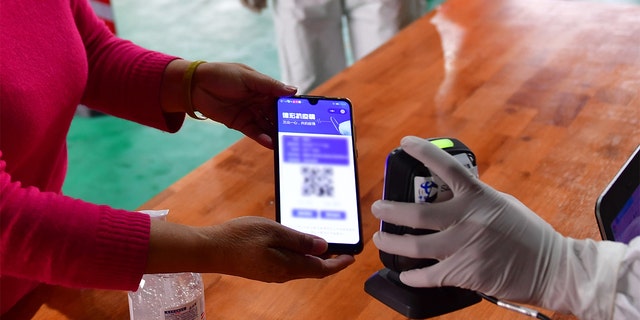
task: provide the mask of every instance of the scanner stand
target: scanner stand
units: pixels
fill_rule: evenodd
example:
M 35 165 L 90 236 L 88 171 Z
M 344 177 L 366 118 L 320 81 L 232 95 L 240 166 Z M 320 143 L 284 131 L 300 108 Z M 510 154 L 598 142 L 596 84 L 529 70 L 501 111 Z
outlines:
M 400 282 L 398 274 L 390 269 L 384 268 L 372 275 L 365 283 L 365 291 L 369 294 L 389 307 L 410 319 L 424 319 L 437 316 L 458 310 L 480 302 L 482 298 L 473 291 L 456 287 L 415 288 L 407 286 Z

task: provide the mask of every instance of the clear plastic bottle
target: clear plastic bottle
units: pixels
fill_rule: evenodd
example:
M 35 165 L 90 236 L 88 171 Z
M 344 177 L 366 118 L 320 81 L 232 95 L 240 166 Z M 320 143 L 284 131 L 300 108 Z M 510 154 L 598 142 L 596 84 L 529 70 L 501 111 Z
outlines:
M 205 313 L 203 281 L 199 273 L 187 273 L 151 274 L 145 274 L 140 283 L 138 290 L 130 292 L 128 294 L 129 307 L 131 320 L 202 320 L 206 319 Z M 152 219 L 158 219 L 165 220 L 169 210 L 164 210 L 160 211 L 141 211 L 151 215 Z

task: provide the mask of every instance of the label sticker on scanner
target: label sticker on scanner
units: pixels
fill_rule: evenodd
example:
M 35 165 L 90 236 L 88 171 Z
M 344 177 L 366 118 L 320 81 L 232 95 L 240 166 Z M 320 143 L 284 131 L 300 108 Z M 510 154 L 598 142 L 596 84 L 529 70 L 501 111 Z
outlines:
M 453 194 L 449 187 L 436 175 L 428 177 L 416 176 L 414 178 L 414 199 L 415 203 L 427 203 L 444 201 L 452 198 Z M 472 161 L 466 153 L 462 153 L 452 156 L 466 168 L 472 172 L 477 178 L 478 174 L 477 167 L 473 165 Z

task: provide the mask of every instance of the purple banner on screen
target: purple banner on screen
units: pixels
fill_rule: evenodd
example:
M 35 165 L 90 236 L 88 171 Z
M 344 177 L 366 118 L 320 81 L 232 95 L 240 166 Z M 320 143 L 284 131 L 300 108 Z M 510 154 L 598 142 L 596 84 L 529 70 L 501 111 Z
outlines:
M 307 99 L 285 98 L 280 98 L 278 102 L 278 131 L 283 132 L 336 135 L 351 135 L 351 111 L 349 103 L 345 101 L 335 100 L 318 100 L 316 105 L 311 105 Z
M 326 164 L 349 165 L 348 138 L 332 138 L 318 137 L 296 136 L 282 136 L 282 142 L 285 162 L 315 164 Z

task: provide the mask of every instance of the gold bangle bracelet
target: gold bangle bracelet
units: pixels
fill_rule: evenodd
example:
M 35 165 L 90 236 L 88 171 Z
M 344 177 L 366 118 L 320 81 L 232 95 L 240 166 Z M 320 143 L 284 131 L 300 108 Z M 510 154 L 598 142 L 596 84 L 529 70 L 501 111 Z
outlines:
M 190 64 L 184 74 L 183 80 L 182 82 L 183 86 L 183 90 L 185 93 L 185 112 L 192 118 L 199 120 L 206 120 L 206 117 L 202 117 L 196 114 L 196 111 L 192 103 L 192 94 L 191 96 L 192 88 L 192 81 L 194 73 L 197 67 L 201 64 L 206 63 L 206 61 L 198 60 L 190 63 Z

